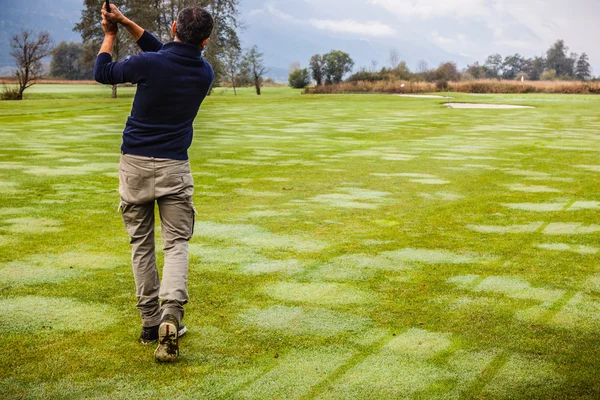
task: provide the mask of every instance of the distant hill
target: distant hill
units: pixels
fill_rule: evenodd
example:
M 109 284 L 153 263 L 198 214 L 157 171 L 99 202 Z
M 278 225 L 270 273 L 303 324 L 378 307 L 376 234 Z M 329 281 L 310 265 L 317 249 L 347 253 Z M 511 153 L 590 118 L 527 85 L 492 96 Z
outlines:
M 386 63 L 390 49 L 395 48 L 400 52 L 401 58 L 407 61 L 413 70 L 420 59 L 427 60 L 432 66 L 442 61 L 453 60 L 464 67 L 468 60 L 458 55 L 449 53 L 431 42 L 407 32 L 402 37 L 373 40 L 354 39 L 325 35 L 321 32 L 287 24 L 283 21 L 266 20 L 262 17 L 253 15 L 251 11 L 265 0 L 241 0 L 240 10 L 241 18 L 245 28 L 240 34 L 244 47 L 257 45 L 265 55 L 265 62 L 270 70 L 268 76 L 278 81 L 287 81 L 287 68 L 292 61 L 299 61 L 304 68 L 313 54 L 327 52 L 333 49 L 340 49 L 349 53 L 355 61 L 356 67 L 369 66 L 372 60 L 377 60 L 380 66 Z M 22 28 L 34 30 L 49 30 L 55 45 L 63 40 L 70 41 L 81 41 L 79 34 L 72 31 L 74 25 L 79 21 L 84 0 L 18 0 L 13 2 L 3 1 L 0 17 L 0 75 L 8 73 L 13 65 L 13 61 L 9 54 L 9 39 Z
M 43 30 L 49 30 L 55 44 L 63 40 L 72 41 L 80 41 L 81 39 L 78 33 L 72 31 L 73 27 L 80 18 L 83 0 L 17 0 L 15 1 L 2 1 L 2 10 L 0 14 L 0 67 L 13 66 L 13 60 L 9 53 L 10 49 L 9 42 L 11 37 L 19 32 L 22 28 L 36 31 Z

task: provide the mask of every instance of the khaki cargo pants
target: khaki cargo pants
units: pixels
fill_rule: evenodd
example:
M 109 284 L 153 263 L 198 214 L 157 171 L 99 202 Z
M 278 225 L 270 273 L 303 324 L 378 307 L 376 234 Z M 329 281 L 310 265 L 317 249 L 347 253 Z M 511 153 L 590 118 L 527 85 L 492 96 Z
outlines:
M 192 201 L 194 186 L 189 161 L 153 158 L 123 154 L 120 159 L 119 190 L 121 201 L 122 218 L 132 246 L 132 263 L 136 287 L 137 307 L 141 314 L 143 327 L 157 326 L 164 314 L 173 314 L 179 321 L 184 317 L 183 305 L 189 301 L 187 289 L 188 265 L 188 241 L 192 238 L 195 211 Z M 156 263 L 154 230 L 155 222 L 155 204 L 158 204 L 161 223 L 161 231 L 164 244 L 164 265 L 161 283 Z

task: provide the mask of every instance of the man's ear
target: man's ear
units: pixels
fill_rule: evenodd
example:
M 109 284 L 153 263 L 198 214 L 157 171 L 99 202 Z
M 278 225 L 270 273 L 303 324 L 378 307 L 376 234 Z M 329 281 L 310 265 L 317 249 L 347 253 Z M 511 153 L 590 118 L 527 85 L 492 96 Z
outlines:
M 177 22 L 175 22 L 177 21 L 173 22 L 172 26 L 172 30 L 173 36 L 176 36 L 177 28 Z
M 205 48 L 207 43 L 209 42 L 210 38 L 206 38 L 201 44 L 201 49 L 204 49 Z

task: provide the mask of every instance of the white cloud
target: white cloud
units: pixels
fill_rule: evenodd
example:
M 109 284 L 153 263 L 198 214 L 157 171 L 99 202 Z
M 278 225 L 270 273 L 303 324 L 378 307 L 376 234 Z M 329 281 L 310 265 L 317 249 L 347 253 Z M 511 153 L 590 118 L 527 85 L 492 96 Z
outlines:
M 433 41 L 441 47 L 467 58 L 473 58 L 473 55 L 468 52 L 468 49 L 472 48 L 472 43 L 468 35 L 461 33 L 457 34 L 453 36 L 443 36 L 436 31 L 432 31 L 431 36 Z
M 251 10 L 248 14 L 249 16 L 253 17 L 255 16 L 264 14 L 265 11 L 262 9 L 253 9 L 255 10 Z
M 370 4 L 379 5 L 400 17 L 415 17 L 424 19 L 441 16 L 449 16 L 461 18 L 490 15 L 490 8 L 486 0 L 370 0 Z
M 388 43 L 393 46 L 392 40 L 415 42 L 423 47 L 423 58 L 432 57 L 441 50 L 473 59 L 481 60 L 491 53 L 512 54 L 516 52 L 528 57 L 541 54 L 558 39 L 564 39 L 573 52 L 588 52 L 597 74 L 600 70 L 600 51 L 597 45 L 600 29 L 597 18 L 600 13 L 600 0 L 573 0 L 569 3 L 562 0 L 303 0 L 299 1 L 279 0 L 247 0 L 253 4 L 250 10 L 261 9 L 275 22 L 279 22 L 299 30 L 309 28 L 332 37 L 370 38 L 372 43 Z
M 454 41 L 453 39 L 446 37 L 440 35 L 437 31 L 433 31 L 432 33 L 432 37 L 435 42 L 441 45 L 448 45 L 453 43 Z
M 281 20 L 294 23 L 308 25 L 320 30 L 341 34 L 350 34 L 374 37 L 381 37 L 392 36 L 396 33 L 395 29 L 388 25 L 375 21 L 361 22 L 351 19 L 345 19 L 341 20 L 333 19 L 316 19 L 312 18 L 307 20 L 300 19 L 284 12 L 278 9 L 273 1 L 265 4 L 265 11 L 271 15 Z M 257 14 L 259 10 L 253 10 L 253 14 Z
M 308 22 L 313 26 L 318 29 L 324 30 L 337 33 L 342 33 L 359 34 L 363 36 L 381 37 L 392 36 L 396 34 L 396 30 L 390 26 L 379 22 L 373 21 L 363 23 L 348 19 L 343 20 L 321 19 L 310 19 Z
M 276 8 L 274 2 L 270 2 L 265 5 L 265 7 L 267 12 L 275 17 L 285 21 L 298 22 L 299 22 L 299 20 L 292 16 Z

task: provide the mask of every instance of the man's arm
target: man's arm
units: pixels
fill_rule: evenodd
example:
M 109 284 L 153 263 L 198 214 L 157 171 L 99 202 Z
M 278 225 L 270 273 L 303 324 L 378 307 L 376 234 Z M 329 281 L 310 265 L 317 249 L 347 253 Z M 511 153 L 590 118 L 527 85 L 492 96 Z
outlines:
M 97 57 L 94 69 L 94 77 L 97 82 L 105 84 L 115 84 L 127 82 L 137 83 L 139 72 L 137 66 L 139 61 L 137 57 L 132 57 L 121 62 L 112 62 L 112 54 L 114 43 L 117 39 L 118 29 L 116 23 L 108 20 L 104 14 L 102 17 L 102 26 L 105 33 L 104 39 Z
M 161 49 L 163 45 L 159 40 L 122 14 L 114 4 L 110 4 L 111 9 L 109 13 L 103 6 L 102 13 L 103 17 L 115 23 L 119 23 L 123 25 L 137 43 L 141 50 L 145 52 L 155 52 Z

